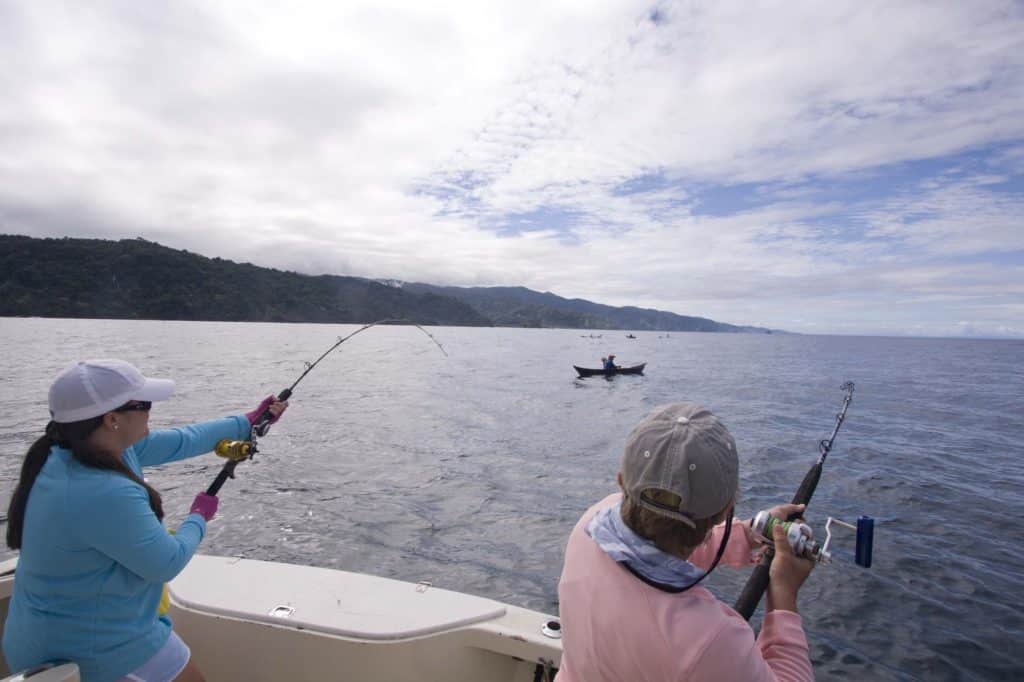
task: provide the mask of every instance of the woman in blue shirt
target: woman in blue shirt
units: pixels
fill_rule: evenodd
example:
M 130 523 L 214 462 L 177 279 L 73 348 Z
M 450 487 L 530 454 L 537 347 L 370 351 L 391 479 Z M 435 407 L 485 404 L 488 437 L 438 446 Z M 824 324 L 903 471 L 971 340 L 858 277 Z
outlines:
M 172 536 L 164 529 L 161 495 L 143 479 L 142 468 L 209 453 L 221 439 L 247 439 L 254 421 L 269 407 L 275 422 L 288 406 L 270 396 L 248 414 L 150 433 L 147 420 L 153 402 L 168 399 L 175 389 L 172 381 L 145 378 L 134 366 L 119 360 L 90 360 L 71 365 L 59 374 L 49 390 L 50 423 L 26 455 L 8 512 L 7 543 L 20 551 L 13 594 L 3 636 L 3 652 L 12 671 L 54 661 L 75 661 L 85 682 L 110 682 L 116 680 L 201 682 L 203 677 L 182 640 L 173 632 L 170 618 L 157 612 L 165 584 L 182 570 L 193 555 L 217 506 L 217 497 L 198 494 L 187 517 Z

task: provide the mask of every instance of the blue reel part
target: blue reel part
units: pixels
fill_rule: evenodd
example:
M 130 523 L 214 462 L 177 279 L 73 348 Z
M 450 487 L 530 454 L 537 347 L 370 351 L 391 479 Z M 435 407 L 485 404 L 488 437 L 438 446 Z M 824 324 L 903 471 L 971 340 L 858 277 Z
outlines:
M 856 529 L 855 563 L 865 568 L 870 568 L 872 562 L 874 519 L 868 516 L 862 515 L 857 518 Z

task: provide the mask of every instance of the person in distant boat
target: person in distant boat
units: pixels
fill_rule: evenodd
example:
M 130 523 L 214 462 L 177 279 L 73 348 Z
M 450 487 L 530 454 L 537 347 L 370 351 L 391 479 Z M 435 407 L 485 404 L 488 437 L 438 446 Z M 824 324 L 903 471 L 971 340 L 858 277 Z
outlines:
M 557 682 L 590 682 L 676 680 L 813 681 L 807 641 L 797 609 L 797 592 L 813 567 L 812 561 L 795 556 L 780 527 L 776 525 L 766 615 L 757 640 L 747 622 L 698 583 L 721 561 L 732 566 L 752 565 L 756 550 L 762 546 L 746 521 L 733 521 L 738 485 L 738 460 L 735 441 L 721 422 L 708 410 L 690 401 L 656 407 L 629 435 L 617 480 L 622 492 L 609 496 L 586 511 L 570 535 L 558 589 L 563 651 Z M 773 517 L 784 519 L 803 510 L 803 505 L 783 504 L 769 510 Z
M 612 371 L 619 368 L 614 361 L 615 355 L 611 354 L 606 358 L 602 358 L 603 366 L 604 370 Z
M 209 453 L 221 439 L 248 439 L 253 424 L 268 409 L 276 422 L 288 406 L 271 395 L 250 413 L 184 427 L 150 432 L 147 419 L 153 402 L 169 399 L 175 387 L 172 380 L 145 378 L 134 366 L 119 360 L 90 360 L 72 364 L 59 373 L 49 389 L 50 422 L 26 454 L 7 516 L 7 545 L 20 551 L 15 583 L 3 635 L 3 651 L 10 668 L 15 671 L 54 661 L 76 662 L 84 682 L 121 680 L 198 682 L 204 678 L 161 607 L 166 582 L 175 577 L 191 559 L 217 509 L 217 497 L 197 494 L 189 513 L 173 535 L 164 530 L 162 496 L 143 479 L 143 468 Z

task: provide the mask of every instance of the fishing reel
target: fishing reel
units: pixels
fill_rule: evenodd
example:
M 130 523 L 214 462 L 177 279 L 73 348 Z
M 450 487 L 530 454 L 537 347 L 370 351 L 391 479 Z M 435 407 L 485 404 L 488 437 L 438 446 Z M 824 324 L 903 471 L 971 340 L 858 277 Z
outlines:
M 255 440 L 235 440 L 223 439 L 216 444 L 214 451 L 217 455 L 221 456 L 231 461 L 238 462 L 251 458 L 257 451 Z
M 223 439 L 214 446 L 214 453 L 229 460 L 223 466 L 215 481 L 208 487 L 206 494 L 215 496 L 223 484 L 228 478 L 234 478 L 234 470 L 238 463 L 246 460 L 253 459 L 257 451 L 257 437 L 261 434 L 258 428 L 254 425 L 247 440 L 237 440 Z M 263 421 L 269 423 L 269 410 L 263 414 Z M 264 434 L 267 429 L 263 429 Z
M 216 454 L 236 463 L 252 458 L 258 452 L 257 443 L 257 438 L 264 435 L 269 430 L 270 420 L 269 411 L 264 413 L 261 420 L 253 425 L 248 440 L 237 440 L 223 439 L 216 444 L 214 450 Z M 280 400 L 284 400 L 291 395 L 287 388 L 281 395 Z
M 759 511 L 751 522 L 752 531 L 770 541 L 773 539 L 773 526 L 780 524 L 786 533 L 786 537 L 795 554 L 822 564 L 832 563 L 833 556 L 829 549 L 833 538 L 832 524 L 855 531 L 856 535 L 854 560 L 856 564 L 869 569 L 872 561 L 874 518 L 866 516 L 859 516 L 855 525 L 830 517 L 825 524 L 826 538 L 824 544 L 819 544 L 813 537 L 813 531 L 809 525 L 797 521 L 786 522 L 772 517 L 768 511 Z

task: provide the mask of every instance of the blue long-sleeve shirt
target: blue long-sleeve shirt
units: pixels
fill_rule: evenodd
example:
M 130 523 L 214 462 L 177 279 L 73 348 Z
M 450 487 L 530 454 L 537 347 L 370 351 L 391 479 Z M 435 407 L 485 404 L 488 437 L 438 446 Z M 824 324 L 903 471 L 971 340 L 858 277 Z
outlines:
M 126 675 L 150 659 L 165 644 L 171 629 L 170 618 L 156 616 L 163 585 L 177 575 L 190 560 L 205 532 L 205 520 L 199 514 L 190 514 L 171 536 L 150 508 L 147 490 L 123 475 L 80 465 L 68 450 L 54 446 L 31 490 L 25 512 L 22 546 L 16 570 L 14 590 L 3 635 L 3 652 L 12 671 L 55 660 L 73 661 L 79 665 L 84 682 L 105 682 Z M 220 439 L 247 438 L 251 425 L 243 415 L 173 429 L 156 431 L 123 451 L 124 463 L 141 477 L 143 468 L 209 453 Z

